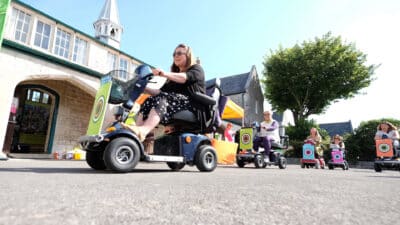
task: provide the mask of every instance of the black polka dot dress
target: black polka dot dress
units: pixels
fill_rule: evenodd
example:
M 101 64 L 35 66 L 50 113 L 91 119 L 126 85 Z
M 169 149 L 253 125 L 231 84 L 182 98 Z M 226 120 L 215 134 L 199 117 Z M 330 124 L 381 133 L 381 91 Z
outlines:
M 187 110 L 194 111 L 189 101 L 189 97 L 182 94 L 171 92 L 162 92 L 158 95 L 154 96 L 150 96 L 143 104 L 140 111 L 143 115 L 143 119 L 146 120 L 150 111 L 150 110 L 154 108 L 161 119 L 160 123 L 165 125 L 170 123 L 173 115 L 180 111 Z

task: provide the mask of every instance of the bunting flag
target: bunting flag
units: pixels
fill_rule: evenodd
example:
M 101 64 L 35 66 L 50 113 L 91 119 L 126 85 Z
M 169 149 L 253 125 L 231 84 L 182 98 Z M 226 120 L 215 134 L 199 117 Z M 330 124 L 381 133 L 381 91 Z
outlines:
M 1 47 L 1 46 L 3 38 L 3 34 L 5 23 L 7 10 L 10 3 L 10 0 L 0 0 L 0 49 Z

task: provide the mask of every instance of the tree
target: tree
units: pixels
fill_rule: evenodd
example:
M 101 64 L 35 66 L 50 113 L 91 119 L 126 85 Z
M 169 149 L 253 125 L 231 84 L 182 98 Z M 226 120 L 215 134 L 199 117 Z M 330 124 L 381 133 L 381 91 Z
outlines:
M 293 114 L 295 122 L 306 119 L 310 115 L 323 113 L 331 103 L 339 99 L 347 99 L 359 94 L 361 89 L 369 86 L 373 79 L 372 76 L 376 67 L 375 65 L 365 65 L 366 61 L 366 55 L 355 49 L 355 45 L 343 43 L 340 37 L 332 37 L 331 33 L 327 33 L 321 38 L 315 38 L 315 41 L 304 42 L 300 45 L 296 44 L 293 48 L 284 49 L 281 47 L 275 52 L 271 52 L 270 56 L 265 58 L 262 82 L 265 89 L 265 95 L 274 110 L 282 112 L 287 109 L 291 110 Z

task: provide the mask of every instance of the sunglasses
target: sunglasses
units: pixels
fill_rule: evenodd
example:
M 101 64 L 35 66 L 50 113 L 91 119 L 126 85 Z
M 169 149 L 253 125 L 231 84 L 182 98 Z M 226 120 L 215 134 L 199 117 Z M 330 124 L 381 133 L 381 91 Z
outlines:
M 186 52 L 178 51 L 173 53 L 173 57 L 177 56 L 186 55 Z

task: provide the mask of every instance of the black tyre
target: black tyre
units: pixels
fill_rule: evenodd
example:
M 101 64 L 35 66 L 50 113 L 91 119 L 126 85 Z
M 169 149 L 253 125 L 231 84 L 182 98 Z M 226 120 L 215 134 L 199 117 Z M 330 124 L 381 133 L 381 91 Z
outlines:
M 134 169 L 138 162 L 140 158 L 140 153 L 139 146 L 134 141 L 129 138 L 124 137 L 120 137 L 115 139 L 108 144 L 104 153 L 104 157 L 105 165 L 110 169 L 117 172 L 128 172 Z
M 217 164 L 217 157 L 215 149 L 212 146 L 208 145 L 203 145 L 201 146 L 200 146 L 196 153 L 195 160 L 196 167 L 201 171 L 204 172 L 210 172 L 214 170 L 216 168 Z
M 328 168 L 331 170 L 335 169 L 333 168 L 335 167 L 331 164 L 328 164 Z
M 300 165 L 301 167 L 302 168 L 304 169 L 305 167 L 305 165 L 302 161 Z
M 264 157 L 263 157 L 260 155 L 256 155 L 254 159 L 254 163 L 256 168 L 262 168 L 264 164 L 266 165 L 264 162 Z
M 245 162 L 243 160 L 237 159 L 236 160 L 236 165 L 237 163 L 238 167 L 243 168 L 245 166 Z
M 185 165 L 185 163 L 171 162 L 167 162 L 167 164 L 170 169 L 174 171 L 178 171 L 182 169 Z
M 382 168 L 379 164 L 375 163 L 374 164 L 374 168 L 376 172 L 382 172 Z
M 86 154 L 86 161 L 88 165 L 92 168 L 96 170 L 104 170 L 107 168 L 103 159 L 104 151 L 87 151 Z
M 345 170 L 348 170 L 349 169 L 349 165 L 347 161 L 344 161 L 345 166 Z
M 285 169 L 287 165 L 287 161 L 285 157 L 280 157 L 279 160 L 279 164 L 278 165 L 280 169 Z

